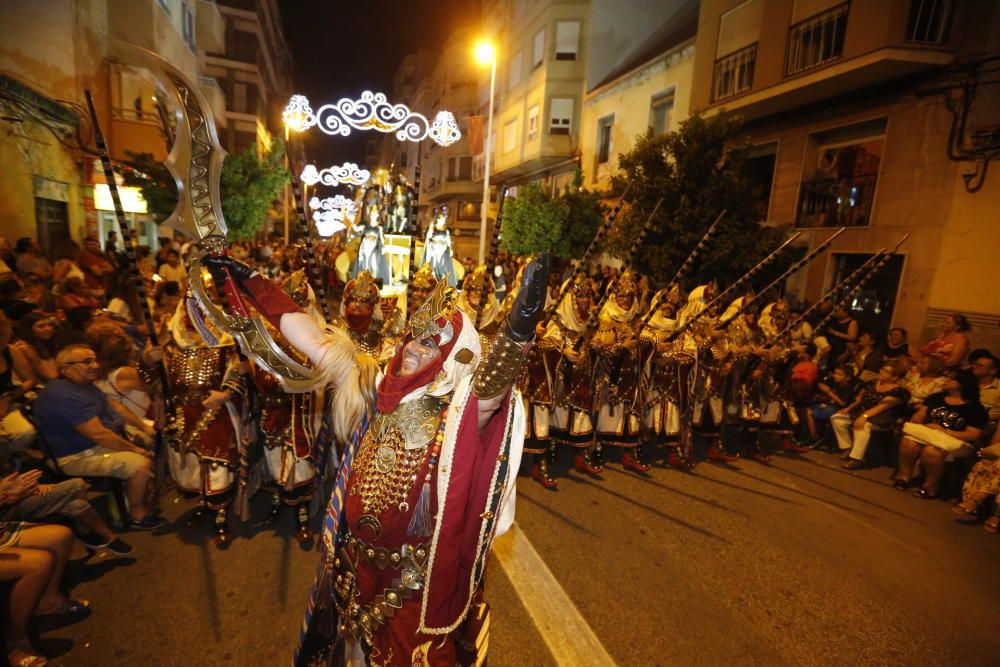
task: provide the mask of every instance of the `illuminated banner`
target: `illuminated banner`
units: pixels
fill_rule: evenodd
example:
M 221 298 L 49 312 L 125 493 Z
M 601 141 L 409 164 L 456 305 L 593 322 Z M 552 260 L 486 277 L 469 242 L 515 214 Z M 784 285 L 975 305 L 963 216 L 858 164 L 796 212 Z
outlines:
M 311 186 L 320 183 L 330 186 L 335 186 L 343 184 L 358 185 L 364 185 L 371 177 L 370 171 L 361 168 L 355 163 L 347 162 L 342 165 L 328 167 L 318 171 L 315 165 L 307 165 L 300 175 L 300 180 L 305 184 Z

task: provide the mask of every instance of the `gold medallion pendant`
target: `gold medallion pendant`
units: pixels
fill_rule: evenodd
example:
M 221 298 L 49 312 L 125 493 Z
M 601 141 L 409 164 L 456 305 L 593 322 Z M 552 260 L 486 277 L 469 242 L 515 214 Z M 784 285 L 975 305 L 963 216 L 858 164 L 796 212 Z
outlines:
M 377 450 L 374 465 L 375 469 L 380 473 L 385 474 L 392 472 L 395 467 L 397 459 L 396 453 L 392 447 L 388 445 L 381 445 Z

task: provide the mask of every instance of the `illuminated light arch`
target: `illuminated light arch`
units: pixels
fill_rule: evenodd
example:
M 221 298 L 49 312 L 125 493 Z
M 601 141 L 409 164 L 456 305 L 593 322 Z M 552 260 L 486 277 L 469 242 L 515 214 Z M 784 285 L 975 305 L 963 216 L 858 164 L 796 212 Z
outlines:
M 391 104 L 384 94 L 365 91 L 358 100 L 343 98 L 336 103 L 323 105 L 314 113 L 307 98 L 302 95 L 292 95 L 281 116 L 287 126 L 297 132 L 316 126 L 323 132 L 332 136 L 349 136 L 352 129 L 363 130 L 375 130 L 385 133 L 395 133 L 397 140 L 419 142 L 428 137 L 440 146 L 447 146 L 462 138 L 453 113 L 439 110 L 431 123 L 425 115 L 410 110 L 405 104 Z
M 318 183 L 330 186 L 345 184 L 361 186 L 368 182 L 372 174 L 367 170 L 360 168 L 356 163 L 346 162 L 342 165 L 336 165 L 319 170 L 313 165 L 307 165 L 300 175 L 300 180 L 307 185 L 312 186 Z

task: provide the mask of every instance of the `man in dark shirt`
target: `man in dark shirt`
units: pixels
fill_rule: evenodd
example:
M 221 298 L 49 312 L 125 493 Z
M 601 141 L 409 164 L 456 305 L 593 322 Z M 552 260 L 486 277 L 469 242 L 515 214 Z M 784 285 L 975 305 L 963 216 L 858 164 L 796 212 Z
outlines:
M 165 522 L 150 515 L 146 502 L 146 492 L 152 476 L 150 453 L 123 438 L 125 422 L 131 420 L 128 415 L 113 408 L 103 393 L 94 383 L 98 376 L 98 363 L 94 351 L 86 345 L 75 344 L 62 349 L 56 357 L 60 377 L 46 385 L 35 403 L 36 424 L 62 470 L 69 475 L 99 477 L 106 476 L 125 480 L 125 488 L 129 503 L 130 524 L 133 529 L 153 530 Z M 152 436 L 152 429 L 133 416 L 136 426 Z

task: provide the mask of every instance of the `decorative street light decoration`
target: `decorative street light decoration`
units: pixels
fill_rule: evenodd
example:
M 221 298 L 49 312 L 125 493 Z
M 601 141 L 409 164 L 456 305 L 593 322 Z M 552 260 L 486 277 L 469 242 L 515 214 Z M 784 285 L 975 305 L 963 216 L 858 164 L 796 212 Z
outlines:
M 309 201 L 310 208 L 314 210 L 313 219 L 315 223 L 317 232 L 321 237 L 327 237 L 344 230 L 354 221 L 357 213 L 357 206 L 354 201 L 342 195 L 321 199 L 314 197 Z
M 307 185 L 312 186 L 318 183 L 330 186 L 345 184 L 361 186 L 368 182 L 372 174 L 367 170 L 361 168 L 355 163 L 347 162 L 340 166 L 336 165 L 319 170 L 313 165 L 307 165 L 300 175 L 300 180 Z
M 358 100 L 343 97 L 335 104 L 323 105 L 314 113 L 307 98 L 301 95 L 292 96 L 282 114 L 283 121 L 294 130 L 301 131 L 313 126 L 330 135 L 349 136 L 352 128 L 364 131 L 373 129 L 385 133 L 395 133 L 397 140 L 419 142 L 428 137 L 440 146 L 447 146 L 460 139 L 461 135 L 453 114 L 447 111 L 438 111 L 432 123 L 426 116 L 411 110 L 404 104 L 390 104 L 384 94 L 365 91 Z

